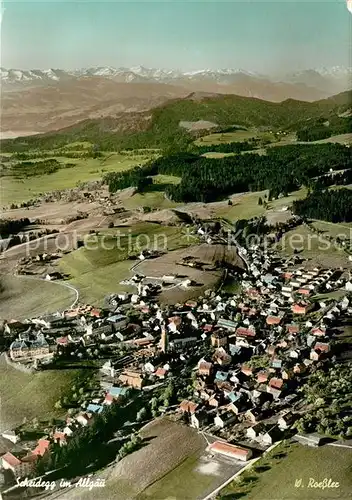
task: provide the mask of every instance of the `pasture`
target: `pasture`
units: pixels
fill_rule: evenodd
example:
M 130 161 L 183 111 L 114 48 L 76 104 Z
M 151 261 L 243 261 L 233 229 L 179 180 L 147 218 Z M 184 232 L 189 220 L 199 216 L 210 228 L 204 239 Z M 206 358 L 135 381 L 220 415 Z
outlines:
M 55 282 L 50 282 L 35 278 L 19 276 L 2 275 L 0 279 L 0 319 L 23 319 L 57 311 L 67 309 L 75 300 L 75 292 Z
M 116 153 L 108 153 L 101 158 L 72 158 L 60 156 L 54 156 L 50 157 L 58 160 L 65 168 L 61 168 L 54 173 L 18 179 L 10 175 L 6 175 L 1 179 L 0 194 L 0 205 L 6 206 L 12 203 L 18 203 L 29 200 L 47 192 L 71 188 L 75 187 L 80 183 L 100 180 L 105 173 L 112 172 L 122 171 L 144 163 L 151 158 L 145 154 L 129 156 L 123 155 Z M 68 167 L 67 163 L 75 165 Z
M 132 255 L 138 255 L 140 251 L 147 248 L 164 251 L 182 247 L 190 244 L 182 232 L 182 228 L 178 226 L 163 226 L 159 224 L 145 222 L 137 223 L 132 226 L 123 226 L 111 230 L 101 231 L 97 237 L 91 235 L 86 239 L 85 246 L 65 255 L 59 262 L 59 267 L 72 278 L 68 282 L 78 288 L 81 300 L 90 303 L 100 303 L 107 294 L 129 289 L 119 283 L 130 276 L 130 270 L 138 261 L 127 259 Z
M 254 467 L 246 472 L 228 486 L 222 490 L 218 498 L 222 500 L 231 500 L 242 498 L 249 500 L 292 500 L 296 499 L 307 500 L 318 500 L 345 499 L 350 498 L 352 483 L 351 469 L 352 465 L 352 449 L 329 446 L 325 446 L 318 448 L 310 448 L 295 444 L 290 445 L 281 445 L 272 451 L 267 457 L 263 457 Z M 331 482 L 338 483 L 338 487 L 322 489 L 312 486 L 313 482 L 322 482 L 324 478 L 331 479 Z
M 0 403 L 1 407 L 0 416 L 0 432 L 21 424 L 25 417 L 28 421 L 34 418 L 44 420 L 61 417 L 64 412 L 54 408 L 55 404 L 70 388 L 79 374 L 81 370 L 49 370 L 31 374 L 24 373 L 8 365 L 3 356 L 0 356 Z

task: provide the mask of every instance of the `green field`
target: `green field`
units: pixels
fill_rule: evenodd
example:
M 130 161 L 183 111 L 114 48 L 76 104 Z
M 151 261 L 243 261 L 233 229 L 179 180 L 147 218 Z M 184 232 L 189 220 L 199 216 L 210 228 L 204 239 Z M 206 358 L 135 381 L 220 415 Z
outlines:
M 260 197 L 264 200 L 264 196 L 268 194 L 267 190 L 260 192 L 246 193 L 242 195 L 234 195 L 230 198 L 233 200 L 233 205 L 225 205 L 218 209 L 216 209 L 217 215 L 225 218 L 231 221 L 244 218 L 250 218 L 266 214 L 267 211 L 263 205 L 259 205 L 258 201 Z M 304 198 L 306 194 L 306 189 L 304 187 L 298 191 L 292 192 L 289 196 L 268 202 L 268 210 L 279 210 L 283 207 L 291 205 L 294 200 Z
M 131 267 L 139 261 L 127 260 L 128 255 L 137 254 L 147 245 L 150 249 L 171 250 L 189 245 L 179 226 L 164 226 L 152 223 L 140 223 L 130 227 L 122 227 L 100 233 L 96 240 L 92 235 L 88 239 L 85 246 L 66 255 L 60 260 L 59 264 L 63 271 L 71 276 L 69 282 L 79 289 L 80 295 L 80 300 L 90 303 L 100 303 L 107 294 L 123 290 L 128 290 L 125 285 L 120 285 L 120 281 L 129 277 Z
M 320 448 L 309 448 L 296 444 L 287 447 L 281 445 L 273 451 L 271 457 L 265 457 L 252 468 L 239 477 L 239 481 L 235 481 L 223 489 L 219 498 L 223 500 L 234 500 L 240 498 L 248 500 L 292 500 L 296 499 L 307 500 L 344 499 L 351 498 L 352 478 L 352 449 L 325 446 Z M 339 487 L 322 489 L 309 486 L 313 482 L 322 482 L 324 478 L 331 479 L 332 482 L 339 483 Z
M 33 317 L 50 312 L 64 309 L 70 306 L 75 299 L 75 292 L 55 282 L 50 282 L 35 278 L 16 276 L 7 276 L 2 275 L 0 279 L 0 318 L 7 319 L 24 319 L 28 317 Z
M 0 190 L 0 205 L 6 206 L 11 203 L 17 203 L 28 200 L 46 192 L 63 189 L 72 188 L 83 182 L 98 180 L 102 178 L 104 174 L 109 172 L 126 170 L 140 164 L 144 163 L 150 159 L 147 155 L 135 155 L 131 156 L 121 155 L 117 153 L 106 153 L 103 158 L 84 158 L 80 159 L 64 157 L 59 156 L 55 158 L 62 163 L 75 163 L 75 167 L 63 168 L 51 174 L 30 177 L 25 179 L 15 179 L 10 176 L 1 177 Z
M 55 403 L 64 395 L 80 372 L 80 370 L 59 370 L 55 371 L 51 370 L 30 374 L 24 373 L 6 364 L 5 359 L 1 355 L 0 360 L 0 429 L 5 430 L 21 424 L 25 416 L 28 421 L 36 417 L 43 420 L 62 416 L 62 412 L 54 409 Z

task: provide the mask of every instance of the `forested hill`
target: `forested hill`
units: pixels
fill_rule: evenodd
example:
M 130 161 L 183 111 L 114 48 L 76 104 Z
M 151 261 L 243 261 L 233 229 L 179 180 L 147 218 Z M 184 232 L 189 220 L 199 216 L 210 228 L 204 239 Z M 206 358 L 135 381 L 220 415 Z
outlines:
M 252 98 L 229 95 L 204 96 L 193 93 L 186 98 L 170 101 L 162 106 L 142 113 L 125 113 L 117 116 L 84 121 L 74 126 L 46 134 L 1 141 L 1 147 L 3 152 L 20 151 L 31 149 L 49 149 L 56 148 L 75 141 L 88 141 L 98 145 L 103 150 L 116 150 L 128 148 L 142 148 L 151 147 L 160 148 L 175 147 L 181 150 L 195 137 L 179 124 L 183 121 L 194 122 L 202 120 L 216 124 L 219 130 L 235 126 L 251 126 L 297 130 L 305 126 L 308 120 L 327 119 L 345 112 L 351 107 L 352 92 L 345 92 L 331 98 L 310 103 L 290 99 L 280 103 L 275 103 Z

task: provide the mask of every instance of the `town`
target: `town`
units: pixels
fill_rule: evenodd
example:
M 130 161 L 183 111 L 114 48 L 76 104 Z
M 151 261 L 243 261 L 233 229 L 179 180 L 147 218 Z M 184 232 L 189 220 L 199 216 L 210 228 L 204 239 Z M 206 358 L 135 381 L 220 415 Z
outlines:
M 59 370 L 71 365 L 82 366 L 91 374 L 69 401 L 58 400 L 57 407 L 67 410 L 66 417 L 40 428 L 37 423 L 7 430 L 1 434 L 9 450 L 0 457 L 4 479 L 3 498 L 10 498 L 20 479 L 51 474 L 55 468 L 55 479 L 87 475 L 91 463 L 104 463 L 92 450 L 80 469 L 73 460 L 82 454 L 89 431 L 98 434 L 98 439 L 115 442 L 116 448 L 109 460 L 116 462 L 142 445 L 139 430 L 142 423 L 161 417 L 192 427 L 206 438 L 208 455 L 233 460 L 235 464 L 244 464 L 260 456 L 277 443 L 292 437 L 304 445 L 319 446 L 331 434 L 347 439 L 352 433 L 352 417 L 347 413 L 337 431 L 326 430 L 311 418 L 312 405 L 307 403 L 304 390 L 312 377 L 349 358 L 340 340 L 341 329 L 352 317 L 351 276 L 347 270 L 312 267 L 297 254 L 287 259 L 260 241 L 247 247 L 241 242 L 233 241 L 244 266 L 229 271 L 238 284 L 235 294 L 220 288 L 206 290 L 202 297 L 171 305 L 160 305 L 158 297 L 161 287 L 138 273 L 129 282 L 135 284 L 136 293 L 117 293 L 107 297 L 103 309 L 81 304 L 62 312 L 22 321 L 12 320 L 4 323 L 4 337 L 8 345 L 4 355 L 8 364 L 28 373 L 49 369 Z M 205 237 L 208 245 L 219 244 L 219 236 L 212 236 L 199 221 L 195 230 Z M 196 265 L 191 259 L 183 259 L 184 267 Z M 167 276 L 168 281 L 177 281 L 177 276 Z

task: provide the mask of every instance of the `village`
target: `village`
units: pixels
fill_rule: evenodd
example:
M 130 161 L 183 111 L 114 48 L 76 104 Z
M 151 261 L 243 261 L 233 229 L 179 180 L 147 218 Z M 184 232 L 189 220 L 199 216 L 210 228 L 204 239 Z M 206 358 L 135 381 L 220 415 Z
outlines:
M 160 305 L 158 299 L 161 286 L 145 279 L 144 275 L 135 275 L 128 283 L 135 283 L 136 293 L 120 293 L 107 296 L 105 308 L 98 308 L 79 304 L 63 312 L 22 321 L 10 320 L 5 323 L 4 334 L 8 341 L 6 361 L 17 368 L 31 372 L 49 368 L 59 370 L 69 363 L 91 363 L 98 373 L 92 398 L 70 409 L 64 419 L 35 441 L 30 441 L 13 428 L 3 432 L 2 437 L 8 444 L 8 451 L 1 456 L 1 466 L 9 489 L 17 480 L 38 475 L 38 461 L 43 466 L 53 451 L 63 447 L 114 407 L 125 407 L 140 401 L 135 421 L 144 421 L 149 410 L 153 418 L 163 415 L 189 426 L 210 437 L 207 450 L 210 455 L 219 455 L 241 462 L 246 462 L 262 453 L 278 441 L 293 436 L 304 444 L 317 446 L 324 440 L 322 435 L 298 432 L 295 423 L 309 410 L 302 400 L 300 388 L 312 374 L 337 360 L 340 353 L 334 328 L 352 315 L 351 292 L 351 275 L 342 269 L 326 269 L 308 266 L 298 255 L 286 258 L 269 248 L 254 244 L 247 248 L 236 243 L 238 253 L 245 263 L 245 269 L 231 270 L 239 285 L 236 294 L 223 290 L 207 290 L 202 297 L 167 306 Z M 137 432 L 128 425 L 117 433 L 133 441 Z M 206 235 L 208 244 L 218 244 L 219 240 Z M 176 276 L 165 276 L 164 281 L 178 281 Z M 192 267 L 192 261 L 185 259 L 183 265 Z M 192 283 L 183 279 L 184 287 Z

